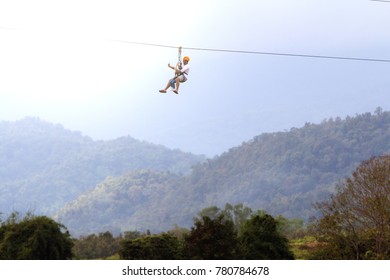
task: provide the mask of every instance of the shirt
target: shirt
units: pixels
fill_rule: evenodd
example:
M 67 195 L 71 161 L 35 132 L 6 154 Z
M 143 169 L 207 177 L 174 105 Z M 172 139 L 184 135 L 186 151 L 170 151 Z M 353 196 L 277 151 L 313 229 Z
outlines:
M 187 76 L 189 73 L 190 68 L 188 64 L 186 65 L 184 65 L 181 70 L 181 73 L 185 73 Z

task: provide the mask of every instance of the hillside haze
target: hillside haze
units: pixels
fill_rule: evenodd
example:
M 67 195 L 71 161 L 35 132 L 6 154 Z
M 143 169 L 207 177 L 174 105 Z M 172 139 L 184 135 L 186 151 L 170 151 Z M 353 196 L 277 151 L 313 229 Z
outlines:
M 259 135 L 237 147 L 233 148 L 221 155 L 195 166 L 190 174 L 183 176 L 147 171 L 134 171 L 121 176 L 108 178 L 94 188 L 63 208 L 56 217 L 75 234 L 82 234 L 107 230 L 119 231 L 134 230 L 145 230 L 160 231 L 172 228 L 175 224 L 188 227 L 192 224 L 192 219 L 202 208 L 215 205 L 221 207 L 226 203 L 243 203 L 254 209 L 263 209 L 274 215 L 283 215 L 289 218 L 298 218 L 307 219 L 315 214 L 313 203 L 327 199 L 334 190 L 336 184 L 351 173 L 362 161 L 374 156 L 390 153 L 390 112 L 383 112 L 379 107 L 374 114 L 368 113 L 344 119 L 337 118 L 325 120 L 320 124 L 307 124 L 301 128 L 293 128 L 288 132 L 267 133 Z
M 78 132 L 69 131 L 60 125 L 55 125 L 36 118 L 27 118 L 14 122 L 0 122 L 0 213 L 6 213 L 13 211 L 29 211 L 48 214 L 53 213 L 60 209 L 65 203 L 77 198 L 82 193 L 94 187 L 108 176 L 118 176 L 131 170 L 148 169 L 156 171 L 167 171 L 179 174 L 189 173 L 192 165 L 204 160 L 203 156 L 197 156 L 177 150 L 171 150 L 161 146 L 139 141 L 131 137 L 124 137 L 109 141 L 94 141 Z

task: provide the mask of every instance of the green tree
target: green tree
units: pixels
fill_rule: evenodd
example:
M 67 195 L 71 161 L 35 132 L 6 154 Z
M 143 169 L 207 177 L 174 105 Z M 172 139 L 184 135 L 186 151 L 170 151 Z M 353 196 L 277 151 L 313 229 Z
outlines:
M 110 231 L 105 232 L 97 234 L 93 234 L 86 236 L 87 237 L 82 236 L 78 239 L 74 241 L 74 245 L 73 249 L 75 257 L 78 259 L 96 259 L 107 258 L 112 256 L 118 252 L 119 248 L 120 237 L 114 238 Z
M 292 252 L 289 249 L 288 240 L 278 232 L 277 222 L 271 215 L 265 214 L 252 216 L 243 226 L 239 238 L 241 246 L 241 250 L 242 258 L 247 259 L 277 260 L 288 259 L 294 259 Z
M 125 240 L 121 242 L 119 253 L 121 259 L 136 260 L 176 260 L 182 258 L 182 245 L 178 238 L 170 234 L 164 233 L 159 235 L 150 235 L 130 240 Z
M 35 216 L 28 215 L 21 221 L 17 213 L 13 213 L 6 221 L 1 224 L 0 231 L 0 259 L 7 260 L 15 260 L 19 259 L 30 260 L 48 260 L 71 259 L 73 242 L 69 234 L 64 226 L 45 216 Z
M 238 246 L 237 233 L 231 220 L 225 218 L 225 217 L 222 213 L 213 219 L 209 217 L 205 216 L 195 221 L 195 225 L 191 229 L 190 233 L 185 238 L 185 249 L 186 257 L 190 259 L 218 260 L 227 259 L 237 259 L 238 250 Z
M 390 155 L 385 156 L 375 157 L 361 163 L 350 177 L 337 186 L 337 193 L 327 201 L 317 204 L 317 208 L 321 211 L 322 217 L 314 222 L 312 227 L 318 239 L 323 245 L 321 250 L 314 255 L 314 258 L 327 259 L 390 259 L 390 254 Z

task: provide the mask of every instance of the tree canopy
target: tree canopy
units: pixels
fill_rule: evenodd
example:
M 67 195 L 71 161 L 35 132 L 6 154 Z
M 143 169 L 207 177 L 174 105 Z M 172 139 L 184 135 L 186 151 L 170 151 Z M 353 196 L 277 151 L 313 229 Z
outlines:
M 225 218 L 223 214 L 220 214 L 213 219 L 207 216 L 202 216 L 202 218 L 195 221 L 195 225 L 191 229 L 190 233 L 185 237 L 185 250 L 189 259 L 219 260 L 224 259 L 236 259 L 238 255 L 238 251 L 239 247 L 237 235 L 232 221 Z
M 240 235 L 239 234 L 242 251 L 241 253 L 244 259 L 271 260 L 294 259 L 293 253 L 289 250 L 288 239 L 279 232 L 277 222 L 270 214 L 265 214 L 261 215 L 253 215 L 243 226 Z
M 148 235 L 138 238 L 131 240 L 126 240 L 122 241 L 121 246 L 119 253 L 121 259 L 140 260 L 175 260 L 182 259 L 182 245 L 179 239 L 173 235 L 168 233 L 162 233 L 154 236 Z
M 317 258 L 346 259 L 390 259 L 390 155 L 384 156 L 375 157 L 361 163 L 351 176 L 338 185 L 337 192 L 330 200 L 317 204 L 317 208 L 321 211 L 322 217 L 316 221 L 314 228 L 316 234 L 319 240 L 323 242 L 323 250 L 318 253 Z
M 7 260 L 16 260 L 20 259 L 25 260 L 58 260 L 71 259 L 73 242 L 69 234 L 64 226 L 45 216 L 36 216 L 36 217 L 29 215 L 22 219 L 19 218 L 18 214 L 14 213 L 4 222 L 2 222 L 0 229 L 0 259 Z

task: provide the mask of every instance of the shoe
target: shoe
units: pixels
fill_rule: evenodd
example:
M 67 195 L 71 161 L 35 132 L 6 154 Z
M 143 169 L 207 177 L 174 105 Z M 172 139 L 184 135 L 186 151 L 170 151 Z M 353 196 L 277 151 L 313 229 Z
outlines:
M 174 93 L 177 94 L 178 94 L 178 91 L 177 90 L 173 90 Z
M 166 93 L 168 91 L 164 90 L 159 90 L 160 93 Z

